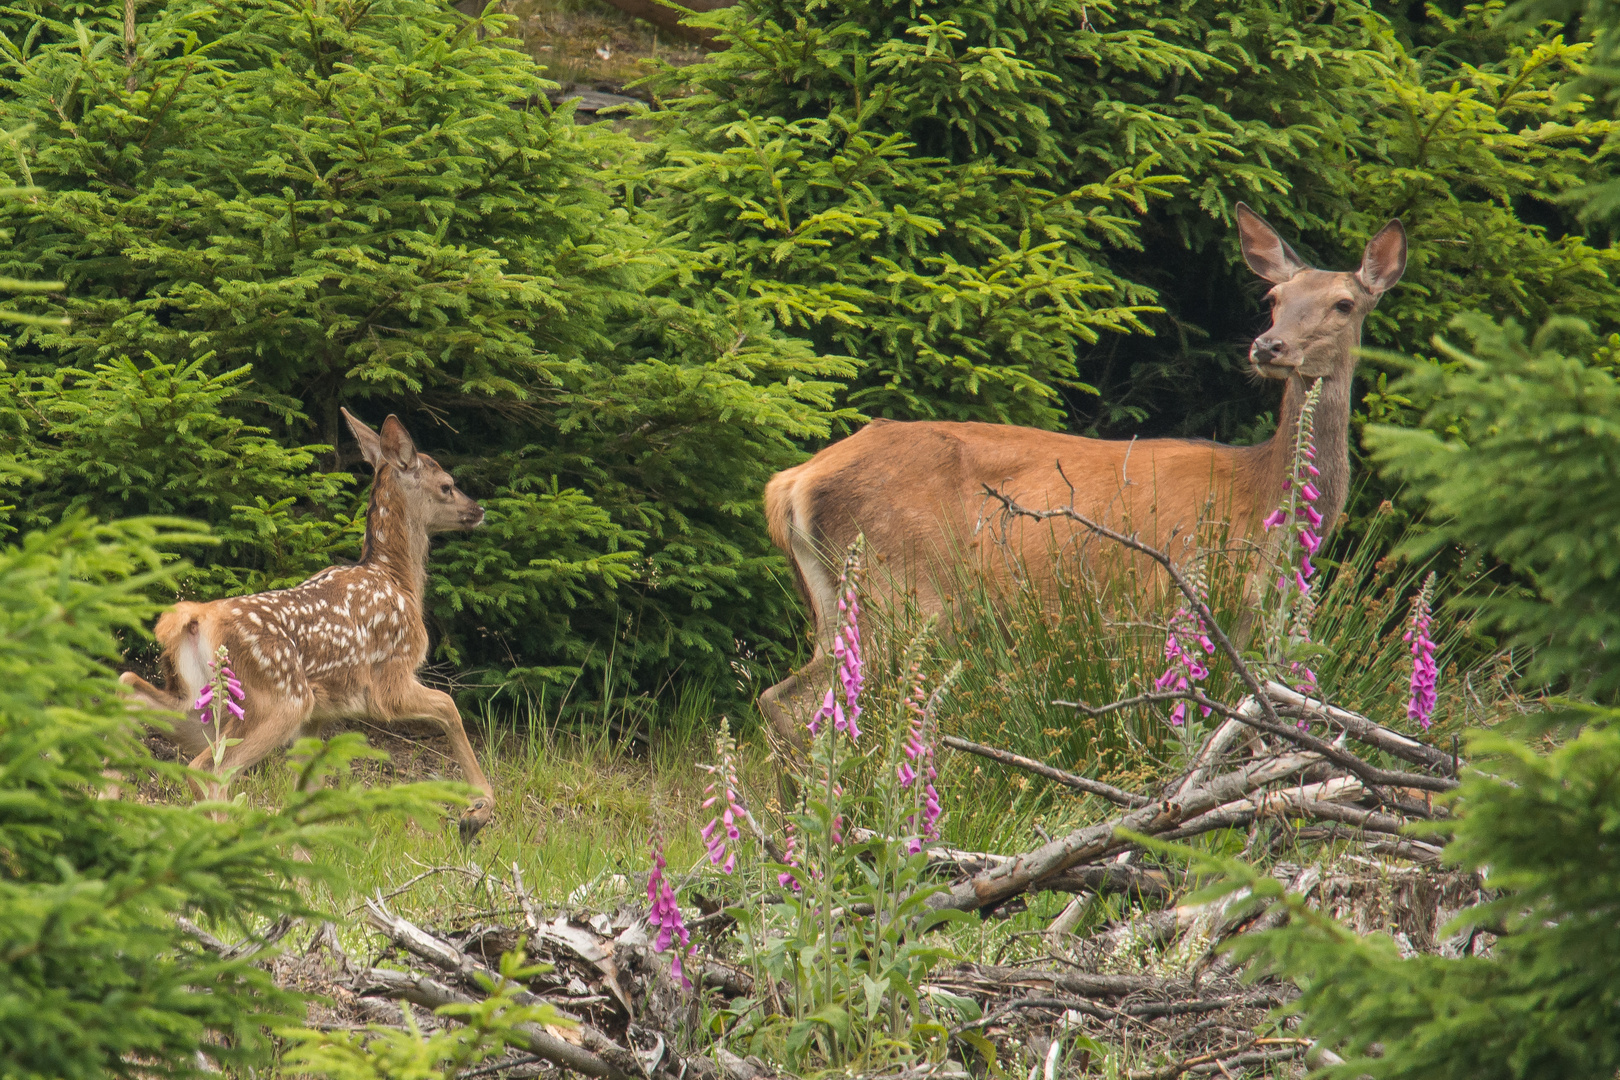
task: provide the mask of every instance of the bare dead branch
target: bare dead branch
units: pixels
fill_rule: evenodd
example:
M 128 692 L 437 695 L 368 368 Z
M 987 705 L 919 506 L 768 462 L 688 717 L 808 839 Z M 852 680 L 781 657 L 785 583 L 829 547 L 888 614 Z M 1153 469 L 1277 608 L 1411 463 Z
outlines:
M 1232 1076 L 1237 1075 L 1233 1070 L 1292 1060 L 1303 1056 L 1307 1049 L 1305 1044 L 1274 1049 L 1247 1051 L 1223 1058 L 1216 1054 L 1205 1054 L 1156 1069 L 1128 1071 L 1127 1080 L 1173 1080 L 1187 1073 Z
M 1426 745 L 1352 712 L 1329 705 L 1301 694 L 1280 683 L 1268 681 L 1265 686 L 1266 695 L 1309 718 L 1319 718 L 1342 728 L 1352 738 L 1406 761 L 1436 769 L 1449 776 L 1454 775 L 1453 758 L 1449 753 Z
M 1206 602 L 1164 551 L 1091 520 L 1069 506 L 1043 511 L 1030 510 L 1004 494 L 986 485 L 985 494 L 1001 503 L 1006 513 L 1042 521 L 1061 516 L 1078 523 L 1098 535 L 1145 555 L 1161 565 L 1241 679 L 1264 715 L 1257 717 L 1248 716 L 1197 691 L 1180 695 L 1183 699 L 1244 722 L 1260 730 L 1322 755 L 1361 777 L 1370 785 L 1406 787 L 1437 791 L 1451 790 L 1458 785 L 1451 779 L 1379 769 L 1295 726 L 1284 722 L 1266 694 L 1264 687 L 1226 634 Z M 1380 800 L 1387 801 L 1385 793 L 1379 792 Z
M 1072 867 L 1106 853 L 1120 828 L 1149 835 L 1170 831 L 1187 818 L 1209 811 L 1260 787 L 1293 774 L 1322 759 L 1318 754 L 1293 754 L 1250 762 L 1213 780 L 1176 802 L 1162 801 L 1135 810 L 1116 819 L 1077 830 L 1034 851 L 1011 858 L 1006 862 L 929 899 L 932 906 L 969 910 L 995 906 Z
M 437 1009 L 449 1004 L 476 1004 L 475 998 L 430 978 L 388 969 L 372 968 L 361 973 L 354 986 L 359 993 L 377 993 L 411 1002 L 429 1009 Z M 526 1050 L 538 1056 L 583 1074 L 608 1080 L 631 1080 L 631 1074 L 582 1047 L 577 1047 L 533 1024 L 521 1024 L 516 1028 L 524 1037 Z
M 1254 698 L 1260 703 L 1267 720 L 1280 724 L 1279 716 L 1264 695 L 1262 685 L 1228 637 L 1204 599 L 1176 566 L 1168 554 L 1141 541 L 1134 536 L 1121 533 L 1092 520 L 1076 511 L 1072 505 L 1045 511 L 1036 511 L 1023 507 L 1011 497 L 985 485 L 985 494 L 1002 504 L 1006 513 L 1042 521 L 1057 517 L 1063 517 L 1078 523 L 1097 535 L 1147 556 L 1162 566 L 1191 609 L 1203 622 L 1206 629 Z
M 1107 784 L 1061 770 L 1024 756 L 1008 751 L 991 747 L 954 736 L 944 736 L 940 742 L 954 749 L 984 757 L 1017 768 L 1037 774 L 1069 787 L 1104 798 L 1118 805 L 1130 808 L 1138 808 L 1150 804 L 1152 799 Z

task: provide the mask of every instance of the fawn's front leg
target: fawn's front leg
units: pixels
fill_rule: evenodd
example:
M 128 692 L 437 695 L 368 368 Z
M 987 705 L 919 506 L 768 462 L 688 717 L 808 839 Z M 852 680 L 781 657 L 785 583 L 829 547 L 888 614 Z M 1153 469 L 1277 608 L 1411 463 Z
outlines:
M 475 798 L 459 822 L 461 839 L 467 843 L 486 825 L 492 816 L 495 798 L 493 788 L 483 771 L 469 742 L 458 710 L 451 696 L 412 680 L 380 698 L 377 719 L 387 722 L 426 719 L 436 724 L 449 741 L 452 754 L 460 766 L 468 783 L 482 791 L 483 797 Z

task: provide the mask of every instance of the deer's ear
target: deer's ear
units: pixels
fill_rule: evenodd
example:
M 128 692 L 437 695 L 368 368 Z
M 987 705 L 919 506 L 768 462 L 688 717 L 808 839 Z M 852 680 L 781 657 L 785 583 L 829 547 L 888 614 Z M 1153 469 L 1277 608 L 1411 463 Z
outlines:
M 385 419 L 381 429 L 381 448 L 384 460 L 402 470 L 414 470 L 419 466 L 418 455 L 414 442 L 402 423 L 393 413 Z
M 1308 266 L 1261 216 L 1240 201 L 1235 207 L 1242 251 L 1247 264 L 1257 275 L 1274 284 L 1285 283 Z
M 1364 251 L 1362 265 L 1355 275 L 1361 284 L 1376 297 L 1395 285 L 1403 275 L 1407 257 L 1407 243 L 1404 228 L 1399 220 L 1391 220 L 1368 243 Z
M 365 459 L 375 470 L 380 467 L 383 460 L 382 442 L 377 432 L 351 414 L 347 409 L 340 407 L 340 411 L 357 442 Z

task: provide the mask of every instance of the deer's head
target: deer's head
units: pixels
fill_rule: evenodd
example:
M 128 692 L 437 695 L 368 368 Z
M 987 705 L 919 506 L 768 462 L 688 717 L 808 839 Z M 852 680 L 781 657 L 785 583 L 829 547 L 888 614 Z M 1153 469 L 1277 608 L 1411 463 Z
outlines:
M 1400 280 L 1406 264 L 1406 235 L 1399 220 L 1391 220 L 1366 244 L 1360 268 L 1352 272 L 1329 272 L 1308 267 L 1264 219 L 1240 202 L 1236 207 L 1243 257 L 1252 271 L 1274 285 L 1266 295 L 1271 307 L 1272 325 L 1251 343 L 1249 359 L 1257 373 L 1270 378 L 1348 376 L 1354 368 L 1362 323 L 1381 295 Z
M 376 487 L 380 490 L 386 486 L 399 496 L 397 504 L 411 520 L 431 533 L 472 529 L 483 523 L 485 510 L 458 488 L 453 478 L 433 458 L 418 452 L 412 439 L 396 415 L 389 414 L 378 433 L 344 409 L 340 409 L 366 460 L 374 469 Z

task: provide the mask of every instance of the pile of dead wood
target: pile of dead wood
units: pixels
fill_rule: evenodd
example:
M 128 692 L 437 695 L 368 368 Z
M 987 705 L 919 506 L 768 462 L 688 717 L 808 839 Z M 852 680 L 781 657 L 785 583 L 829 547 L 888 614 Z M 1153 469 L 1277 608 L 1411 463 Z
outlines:
M 1390 931 L 1406 950 L 1460 955 L 1489 949 L 1492 937 L 1475 930 L 1437 941 L 1438 928 L 1481 898 L 1477 877 L 1440 869 L 1440 847 L 1399 835 L 1405 822 L 1438 814 L 1429 796 L 1455 785 L 1456 759 L 1359 716 L 1268 683 L 1227 712 L 1181 775 L 1154 796 L 1126 791 L 991 748 L 948 737 L 945 745 L 1025 769 L 1116 803 L 1120 813 L 1019 854 L 934 849 L 930 859 L 949 887 L 933 897 L 938 904 L 998 915 L 1034 890 L 1079 894 L 1041 937 L 1039 964 L 968 965 L 935 972 L 931 986 L 977 1003 L 978 1019 L 946 1023 L 955 1037 L 971 1031 L 1050 1069 L 1079 1036 L 1127 1049 L 1132 1060 L 1165 1063 L 1130 1075 L 1140 1080 L 1235 1073 L 1321 1054 L 1269 1016 L 1293 995 L 1288 984 L 1244 983 L 1218 946 L 1233 935 L 1278 925 L 1284 909 L 1253 911 L 1240 893 L 1208 906 L 1178 902 L 1187 885 L 1176 872 L 1156 867 L 1129 833 L 1174 841 L 1221 829 L 1248 828 L 1252 841 L 1264 822 L 1294 837 L 1340 841 L 1324 865 L 1277 864 L 1272 871 L 1293 893 L 1361 930 Z M 398 1022 L 402 1002 L 425 1028 L 438 1022 L 431 1010 L 487 995 L 503 952 L 518 948 L 553 968 L 521 989 L 519 1002 L 552 1004 L 578 1024 L 525 1030 L 526 1046 L 484 1068 L 517 1076 L 553 1069 L 609 1078 L 669 1076 L 751 1080 L 772 1070 L 699 1032 L 701 995 L 717 1007 L 737 998 L 782 999 L 786 989 L 758 987 L 739 955 L 723 911 L 694 916 L 692 973 L 699 986 L 687 992 L 670 980 L 667 956 L 655 955 L 633 880 L 620 882 L 627 899 L 611 911 L 589 910 L 583 902 L 548 910 L 533 901 L 514 865 L 508 889 L 522 922 L 476 921 L 449 928 L 425 929 L 391 911 L 382 896 L 366 903 L 366 920 L 381 937 L 379 951 L 363 961 L 343 954 L 328 929 L 304 955 L 277 959 L 288 981 L 322 991 L 330 1003 L 317 1021 L 338 1027 Z M 1087 895 L 1121 892 L 1143 902 L 1125 920 L 1083 936 L 1075 933 Z M 964 1041 L 949 1040 L 946 1059 L 906 1075 L 960 1075 L 973 1053 Z M 1374 755 L 1412 768 L 1372 764 Z

